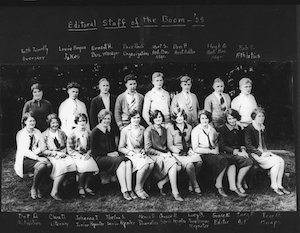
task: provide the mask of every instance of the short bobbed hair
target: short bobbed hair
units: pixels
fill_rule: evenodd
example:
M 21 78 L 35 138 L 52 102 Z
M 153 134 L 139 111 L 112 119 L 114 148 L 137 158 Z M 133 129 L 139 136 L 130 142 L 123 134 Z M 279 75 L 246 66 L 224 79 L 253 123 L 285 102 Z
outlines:
M 263 113 L 265 117 L 266 114 L 264 108 L 260 107 L 256 107 L 258 108 L 255 108 L 251 114 L 252 121 L 253 120 L 254 120 L 258 114 L 259 113 Z
M 162 115 L 163 123 L 165 120 L 165 118 L 163 114 L 160 110 L 155 110 L 152 112 L 150 112 L 150 121 L 153 125 L 154 123 L 154 119 L 156 119 L 160 113 L 161 117 Z
M 205 115 L 209 120 L 210 123 L 212 120 L 212 115 L 209 111 L 202 109 L 204 110 L 200 110 L 198 113 L 198 119 L 200 123 L 200 119 L 201 115 Z
M 97 116 L 98 118 L 98 122 L 101 123 L 104 118 L 108 115 L 110 115 L 112 118 L 112 114 L 111 111 L 110 111 L 106 109 L 101 109 L 103 110 L 100 110 Z
M 74 121 L 76 125 L 81 118 L 85 119 L 86 123 L 88 120 L 87 115 L 84 113 L 80 113 L 75 116 L 75 120 Z
M 24 115 L 22 117 L 21 124 L 22 122 L 22 126 L 24 129 L 25 125 L 25 121 L 29 118 L 31 117 L 35 119 L 32 113 L 33 112 L 28 112 L 24 113 Z
M 226 117 L 231 116 L 237 120 L 238 121 L 240 121 L 241 117 L 239 113 L 239 112 L 234 109 L 229 108 L 229 110 L 228 108 L 225 112 L 226 121 L 228 124 L 227 119 L 228 118 Z
M 43 88 L 41 84 L 39 83 L 35 83 L 31 85 L 31 92 L 32 92 L 36 89 L 41 90 L 39 91 L 43 91 Z
M 141 113 L 137 110 L 136 109 L 132 110 L 129 114 L 129 117 L 130 119 L 135 116 L 139 114 L 141 117 Z
M 179 107 L 175 107 L 172 111 L 171 113 L 171 117 L 170 117 L 172 122 L 175 123 L 176 123 L 176 120 L 179 115 L 182 115 L 185 121 L 187 119 L 187 115 L 184 110 L 185 109 L 183 109 Z
M 52 113 L 48 115 L 46 121 L 48 128 L 50 128 L 50 124 L 53 119 L 56 119 L 57 120 L 59 124 L 59 129 L 61 126 L 61 121 L 57 114 L 56 113 Z
M 156 78 L 160 77 L 163 78 L 164 78 L 164 77 L 163 73 L 159 72 L 154 72 L 152 75 L 152 81 Z
M 75 88 L 80 89 L 80 84 L 79 84 L 76 82 L 70 82 L 69 84 L 68 82 L 67 89 L 68 90 L 72 88 Z
M 124 77 L 124 82 L 126 83 L 131 80 L 137 81 L 137 76 L 136 76 L 132 74 L 129 74 Z
M 252 80 L 249 78 L 246 77 L 242 78 L 239 82 L 239 87 L 242 88 L 240 87 L 246 84 L 251 84 L 252 86 Z

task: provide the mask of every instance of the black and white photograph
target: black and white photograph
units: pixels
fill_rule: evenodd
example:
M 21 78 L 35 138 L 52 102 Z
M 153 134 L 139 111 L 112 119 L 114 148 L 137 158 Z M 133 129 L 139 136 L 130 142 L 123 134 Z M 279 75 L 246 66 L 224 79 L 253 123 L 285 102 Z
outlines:
M 184 231 L 189 232 L 296 232 L 298 228 L 297 169 L 299 161 L 296 157 L 298 128 L 297 102 L 299 94 L 297 90 L 299 69 L 297 61 L 297 22 L 300 12 L 297 5 L 173 5 L 65 5 L 0 6 L 0 73 L 1 103 L 0 107 L 1 183 L 1 224 L 15 232 L 52 232 L 56 231 L 77 232 L 139 232 L 143 231 L 160 232 Z

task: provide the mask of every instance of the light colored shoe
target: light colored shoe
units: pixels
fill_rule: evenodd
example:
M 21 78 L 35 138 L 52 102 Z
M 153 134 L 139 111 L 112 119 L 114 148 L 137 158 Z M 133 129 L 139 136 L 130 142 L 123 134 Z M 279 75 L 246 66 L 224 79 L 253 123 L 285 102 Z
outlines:
M 144 200 L 147 198 L 144 193 L 146 193 L 141 189 L 139 190 L 135 190 L 136 195 L 140 198 Z

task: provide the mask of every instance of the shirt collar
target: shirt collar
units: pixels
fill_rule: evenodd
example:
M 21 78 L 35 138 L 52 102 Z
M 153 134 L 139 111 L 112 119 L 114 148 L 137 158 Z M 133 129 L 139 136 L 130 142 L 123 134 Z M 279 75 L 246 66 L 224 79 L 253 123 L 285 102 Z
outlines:
M 100 124 L 99 125 L 98 123 L 97 128 L 104 133 L 106 133 L 106 130 L 109 132 L 111 131 L 111 127 L 110 126 L 106 129 L 104 126 Z
M 238 130 L 239 130 L 239 128 L 237 124 L 234 126 L 234 127 L 227 123 L 226 124 L 227 128 L 231 131 L 235 129 Z
M 261 125 L 256 124 L 253 120 L 252 124 L 254 128 L 258 131 L 262 130 L 263 132 L 265 129 L 265 125 L 261 124 Z
M 219 99 L 220 99 L 220 96 L 222 95 L 223 96 L 223 93 L 217 93 L 217 92 L 214 92 L 215 96 Z M 222 94 L 220 95 L 220 94 Z
M 106 98 L 104 97 L 108 98 L 110 95 L 110 93 L 105 94 L 101 93 L 98 95 L 103 98 L 103 97 Z

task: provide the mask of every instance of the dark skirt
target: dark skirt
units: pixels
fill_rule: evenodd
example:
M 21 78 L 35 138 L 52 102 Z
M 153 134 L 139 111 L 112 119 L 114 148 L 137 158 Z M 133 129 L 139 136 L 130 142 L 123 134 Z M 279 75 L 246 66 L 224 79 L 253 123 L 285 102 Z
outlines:
M 228 166 L 228 162 L 226 158 L 222 155 L 218 154 L 219 155 L 213 154 L 201 154 L 201 157 L 203 161 L 204 166 L 208 166 L 212 169 L 213 173 L 213 177 L 216 178 L 222 171 L 222 170 Z
M 114 175 L 120 164 L 124 161 L 130 161 L 129 159 L 122 155 L 122 156 L 113 157 L 107 156 L 99 156 L 95 158 L 94 158 L 99 168 L 100 173 L 101 172 L 105 172 L 111 175 Z
M 248 166 L 252 166 L 253 164 L 253 162 L 251 158 L 246 158 L 241 156 L 230 154 L 222 154 L 228 161 L 228 165 L 236 165 L 237 168 L 242 168 Z
M 35 165 L 38 161 L 39 160 L 34 160 L 27 157 L 24 157 L 23 164 L 23 174 L 32 173 L 34 173 L 34 169 Z

